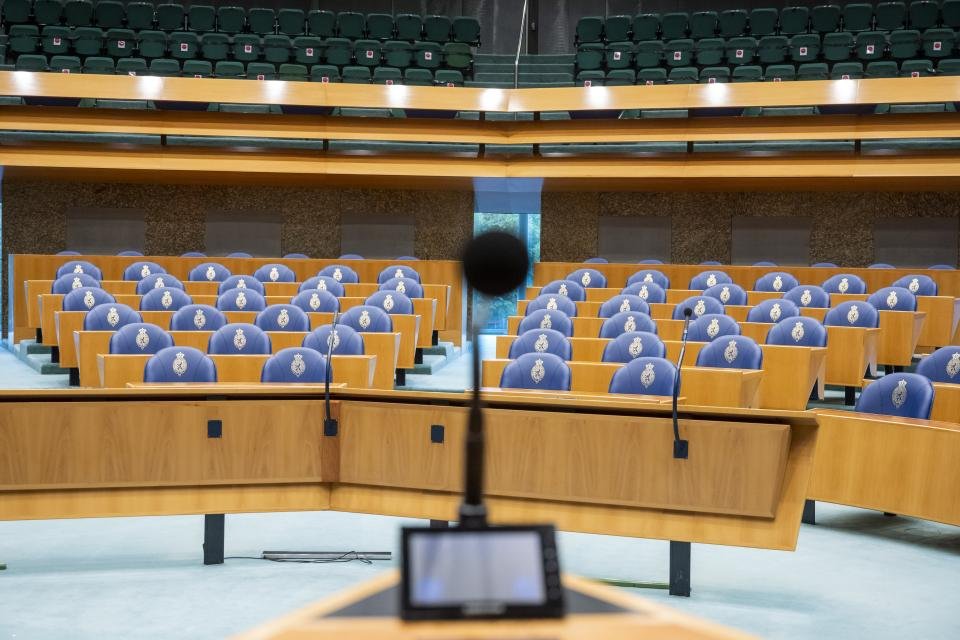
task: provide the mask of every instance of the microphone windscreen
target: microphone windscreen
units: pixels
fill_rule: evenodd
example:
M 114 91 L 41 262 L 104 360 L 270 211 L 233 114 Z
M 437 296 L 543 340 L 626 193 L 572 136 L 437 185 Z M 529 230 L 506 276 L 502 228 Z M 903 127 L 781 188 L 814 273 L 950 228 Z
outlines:
M 685 318 L 689 318 L 692 315 L 693 311 L 689 307 L 685 307 L 683 310 L 683 314 Z
M 521 285 L 526 277 L 529 265 L 526 248 L 520 240 L 512 234 L 499 231 L 490 231 L 482 234 L 472 239 L 465 248 L 462 259 L 464 274 L 469 285 L 478 291 L 489 296 L 500 296 L 512 291 Z

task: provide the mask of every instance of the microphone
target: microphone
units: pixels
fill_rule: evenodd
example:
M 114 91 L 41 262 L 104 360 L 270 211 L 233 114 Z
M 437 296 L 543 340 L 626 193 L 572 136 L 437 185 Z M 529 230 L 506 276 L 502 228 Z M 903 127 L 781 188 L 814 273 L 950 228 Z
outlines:
M 674 438 L 673 455 L 675 459 L 688 459 L 688 441 L 680 438 L 678 422 L 678 400 L 680 388 L 681 374 L 681 369 L 685 353 L 688 335 L 688 331 L 690 320 L 692 315 L 692 311 L 688 306 L 683 309 L 684 321 L 680 351 L 676 367 L 676 371 L 672 396 L 672 421 Z
M 324 424 L 324 436 L 336 436 L 338 432 L 338 423 L 337 419 L 331 417 L 330 396 L 330 387 L 332 376 L 332 355 L 336 328 L 340 313 L 335 310 L 332 322 L 331 330 L 328 336 L 328 347 L 326 357 L 326 365 L 324 387 L 325 413 Z

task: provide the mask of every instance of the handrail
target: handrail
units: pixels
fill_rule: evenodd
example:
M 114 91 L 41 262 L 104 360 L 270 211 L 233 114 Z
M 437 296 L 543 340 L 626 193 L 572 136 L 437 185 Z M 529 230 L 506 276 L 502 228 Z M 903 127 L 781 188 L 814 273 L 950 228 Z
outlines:
M 517 49 L 514 64 L 514 89 L 518 89 L 519 69 L 519 62 L 524 34 L 526 30 L 528 13 L 528 4 L 529 0 L 524 0 L 521 22 L 518 36 Z

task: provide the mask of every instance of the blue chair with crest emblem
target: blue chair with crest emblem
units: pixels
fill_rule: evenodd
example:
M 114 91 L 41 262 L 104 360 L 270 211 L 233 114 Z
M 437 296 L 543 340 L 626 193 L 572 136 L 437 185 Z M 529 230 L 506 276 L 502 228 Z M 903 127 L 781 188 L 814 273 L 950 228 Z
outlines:
M 668 277 L 661 271 L 653 269 L 645 269 L 636 272 L 628 278 L 627 285 L 630 286 L 639 283 L 654 283 L 664 290 L 669 289 L 670 281 Z
M 568 365 L 562 358 L 550 353 L 526 353 L 508 364 L 501 375 L 500 387 L 508 389 L 528 389 L 562 391 L 570 391 L 571 373 Z
M 731 284 L 732 280 L 729 275 L 722 271 L 711 270 L 702 272 L 693 277 L 690 282 L 688 288 L 692 290 L 704 290 L 719 284 Z
M 571 280 L 580 284 L 585 288 L 602 288 L 606 287 L 607 279 L 605 275 L 597 269 L 589 268 L 582 268 L 573 272 L 566 277 L 567 280 Z
M 609 386 L 609 393 L 644 395 L 672 396 L 676 375 L 676 366 L 671 362 L 661 357 L 650 356 L 633 359 L 614 373 Z
M 897 268 L 894 265 L 886 263 L 875 263 L 868 266 L 869 269 L 893 269 Z
M 703 342 L 711 342 L 716 339 L 726 336 L 741 334 L 741 329 L 738 323 L 732 318 L 723 314 L 704 314 L 690 323 L 688 331 L 688 338 L 690 341 Z
M 772 292 L 780 293 L 788 291 L 796 287 L 800 283 L 795 276 L 785 272 L 780 271 L 768 273 L 756 280 L 754 288 L 755 291 Z
M 83 287 L 74 289 L 65 295 L 62 301 L 62 309 L 65 311 L 88 311 L 98 305 L 108 303 L 114 303 L 115 299 L 111 294 L 98 287 Z
M 212 306 L 203 304 L 190 304 L 175 311 L 170 321 L 170 331 L 215 331 L 227 324 L 226 316 L 219 310 Z
M 205 253 L 196 251 L 187 251 L 189 252 L 182 253 L 180 257 L 186 257 L 184 258 L 195 257 L 207 257 Z
M 920 274 L 914 275 L 907 275 L 895 281 L 891 286 L 906 288 L 916 296 L 936 296 L 938 293 L 938 285 L 931 277 Z
M 284 259 L 309 259 L 308 255 L 301 253 L 296 252 L 294 253 L 288 253 L 283 256 Z
M 929 419 L 933 404 L 934 390 L 932 382 L 923 375 L 908 373 L 897 373 L 884 376 L 868 385 L 862 392 L 854 408 L 856 412 L 908 418 Z
M 312 383 L 316 384 L 325 382 L 327 375 L 327 360 L 324 355 L 312 349 L 301 347 L 290 347 L 279 351 L 268 359 L 264 364 L 261 376 L 261 383 Z M 332 370 L 330 376 L 332 381 Z
M 510 346 L 508 358 L 513 360 L 526 353 L 550 353 L 566 360 L 570 360 L 572 356 L 572 348 L 568 338 L 558 331 L 553 329 L 531 329 L 521 334 Z
M 696 366 L 703 367 L 749 369 L 762 369 L 763 354 L 759 345 L 749 337 L 738 335 L 730 335 L 713 341 L 706 345 L 699 353 L 696 362 Z
M 838 266 L 837 264 L 830 262 L 818 262 L 811 265 L 812 267 L 827 268 L 837 268 Z
M 649 315 L 638 311 L 627 311 L 617 313 L 605 320 L 600 331 L 599 337 L 604 338 L 612 339 L 624 333 L 639 331 L 653 333 L 657 332 L 656 325 Z
M 543 309 L 561 311 L 571 318 L 577 316 L 577 305 L 570 298 L 556 294 L 542 294 L 529 302 L 525 311 L 525 315 Z
M 784 294 L 784 299 L 792 302 L 798 307 L 821 308 L 829 308 L 830 304 L 830 295 L 822 287 L 815 285 L 798 285 Z
M 269 306 L 258 314 L 254 324 L 265 331 L 306 332 L 310 330 L 310 321 L 305 311 L 297 305 L 289 304 L 275 304 Z
M 598 313 L 598 317 L 604 318 L 608 318 L 618 313 L 632 311 L 645 313 L 649 315 L 649 306 L 646 300 L 637 295 L 627 294 L 619 294 L 609 299 L 602 304 Z
M 90 275 L 83 273 L 69 273 L 56 279 L 51 286 L 51 294 L 69 294 L 72 290 L 84 287 L 97 288 L 101 288 L 100 282 Z
M 221 282 L 229 278 L 232 274 L 224 265 L 214 262 L 206 262 L 195 267 L 188 273 L 188 281 L 195 281 Z
M 140 310 L 145 311 L 175 311 L 185 306 L 192 304 L 193 302 L 190 296 L 180 289 L 170 287 L 154 288 L 142 296 L 140 303 Z
M 412 301 L 404 294 L 394 291 L 382 290 L 374 293 L 366 299 L 365 304 L 381 308 L 388 313 L 393 314 L 412 314 L 414 310 Z
M 540 309 L 530 313 L 521 320 L 518 330 L 518 335 L 522 334 L 532 329 L 555 329 L 563 335 L 567 337 L 571 337 L 573 328 L 572 322 L 568 316 L 560 310 Z
M 862 294 L 866 292 L 866 284 L 861 278 L 853 274 L 837 274 L 829 278 L 822 284 L 822 288 L 828 293 L 853 294 Z
M 98 281 L 102 281 L 102 274 L 100 269 L 89 261 L 77 260 L 73 260 L 65 263 L 58 268 L 55 276 L 59 278 L 67 274 L 86 274 L 91 276 Z
M 344 296 L 345 292 L 343 285 L 329 276 L 314 276 L 301 283 L 299 290 L 300 293 L 307 291 L 319 290 L 326 291 L 338 298 Z
M 116 255 L 119 257 L 141 257 L 144 255 L 142 252 L 134 250 L 125 250 L 117 253 Z
M 542 287 L 540 293 L 541 295 L 548 294 L 558 295 L 567 297 L 575 302 L 584 301 L 586 297 L 584 289 L 580 283 L 570 280 L 555 280 Z
M 414 268 L 404 265 L 392 265 L 383 269 L 378 276 L 377 283 L 381 284 L 393 278 L 408 278 L 420 283 L 421 279 L 420 275 Z
M 265 291 L 262 283 L 251 275 L 231 275 L 222 281 L 218 288 L 218 294 L 222 294 L 236 288 L 251 290 L 263 295 Z
M 625 295 L 637 295 L 649 304 L 662 303 L 666 303 L 666 293 L 664 288 L 653 282 L 636 282 L 626 287 L 620 292 Z
M 145 295 L 150 291 L 154 289 L 165 288 L 171 288 L 184 290 L 184 286 L 181 281 L 172 275 L 164 273 L 159 274 L 154 274 L 147 276 L 139 281 L 136 286 L 136 291 L 140 296 Z
M 173 346 L 173 338 L 165 331 L 156 325 L 145 323 L 132 323 L 122 327 L 111 336 L 109 344 L 109 354 L 154 354 L 164 348 Z
M 342 284 L 355 283 L 359 282 L 359 278 L 356 272 L 350 267 L 343 265 L 329 265 L 318 272 L 317 276 L 326 276 L 331 277 L 336 281 Z
M 325 354 L 332 348 L 331 355 L 364 355 L 364 343 L 362 335 L 349 326 L 338 323 L 335 331 L 332 324 L 323 325 L 314 330 L 304 338 L 303 346 Z
M 878 310 L 868 302 L 848 301 L 831 308 L 827 313 L 824 320 L 824 326 L 840 326 L 874 328 L 878 327 Z
M 651 332 L 643 331 L 623 332 L 606 344 L 602 356 L 602 362 L 612 362 L 627 363 L 641 356 L 658 357 L 664 357 L 666 352 L 665 346 L 659 336 Z
M 767 267 L 778 266 L 777 263 L 770 261 L 756 261 L 758 262 L 754 262 L 752 266 Z
M 379 307 L 370 305 L 358 305 L 347 310 L 341 317 L 341 323 L 361 333 L 370 332 L 391 332 L 394 328 L 389 314 Z
M 139 281 L 151 275 L 158 274 L 163 274 L 167 272 L 162 266 L 154 262 L 146 261 L 137 261 L 126 267 L 123 274 L 123 280 L 128 281 Z
M 271 263 L 258 268 L 254 273 L 254 278 L 264 283 L 271 282 L 296 282 L 296 275 L 294 271 L 285 265 L 278 263 Z
M 787 299 L 769 299 L 763 301 L 751 308 L 747 315 L 747 322 L 768 323 L 775 323 L 783 319 L 801 315 L 799 310 L 793 302 Z
M 253 258 L 252 254 L 245 252 L 240 251 L 228 253 L 225 257 L 230 258 Z
M 140 313 L 125 304 L 110 302 L 96 305 L 86 313 L 83 323 L 83 331 L 114 331 L 128 324 L 143 322 Z
M 424 294 L 422 285 L 412 278 L 397 278 L 395 277 L 381 283 L 379 289 L 383 291 L 394 291 L 405 294 L 408 298 L 423 298 Z
M 585 264 L 605 264 L 610 263 L 608 259 L 601 257 L 592 257 L 585 260 L 584 261 Z
M 725 305 L 747 305 L 747 293 L 739 286 L 732 283 L 722 283 L 707 288 L 703 292 L 703 296 L 713 298 Z
M 819 347 L 825 347 L 827 343 L 827 332 L 824 326 L 815 318 L 797 315 L 780 320 L 767 332 L 766 343 L 773 345 Z
M 705 314 L 724 314 L 724 306 L 718 299 L 704 296 L 691 296 L 675 306 L 672 315 L 672 319 L 679 320 L 684 319 L 683 309 L 688 308 L 692 311 L 692 320 Z
M 917 305 L 916 296 L 907 289 L 902 287 L 893 286 L 879 289 L 868 297 L 867 302 L 879 310 L 898 311 L 916 311 Z
M 266 309 L 266 304 L 264 296 L 253 289 L 243 288 L 235 288 L 224 292 L 218 298 L 216 307 L 222 311 L 254 311 L 258 312 Z
M 217 373 L 214 361 L 198 349 L 186 346 L 173 346 L 162 349 L 152 356 L 147 362 L 144 369 L 144 382 L 153 383 L 213 383 L 217 381 Z
M 924 376 L 934 382 L 960 384 L 960 345 L 952 345 L 938 349 L 929 355 L 920 360 L 916 368 L 916 373 Z
M 314 288 L 302 291 L 293 298 L 291 303 L 306 312 L 335 312 L 339 310 L 340 306 L 339 299 L 328 290 L 323 290 Z
M 365 258 L 361 255 L 353 253 L 341 254 L 338 259 L 342 259 L 361 260 Z
M 209 339 L 207 351 L 211 354 L 234 355 L 245 355 L 270 354 L 272 350 L 272 344 L 269 336 L 261 329 L 255 325 L 247 323 L 229 323 L 217 329 Z
M 657 259 L 643 259 L 638 261 L 638 264 L 663 264 L 665 263 L 661 260 Z

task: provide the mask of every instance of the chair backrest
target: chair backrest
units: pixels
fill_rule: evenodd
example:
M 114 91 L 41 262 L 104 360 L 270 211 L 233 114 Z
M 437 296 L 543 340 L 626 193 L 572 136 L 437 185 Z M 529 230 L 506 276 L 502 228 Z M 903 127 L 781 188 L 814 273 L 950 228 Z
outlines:
M 302 253 L 298 253 L 288 253 L 283 256 L 284 259 L 309 259 L 308 255 Z
M 599 338 L 615 338 L 623 333 L 639 331 L 647 332 L 656 334 L 657 330 L 654 321 L 645 313 L 638 311 L 618 312 L 606 320 L 601 327 Z
M 349 326 L 338 323 L 335 331 L 332 324 L 323 325 L 314 330 L 304 338 L 303 346 L 325 354 L 332 348 L 331 353 L 335 355 L 364 355 L 364 344 L 362 335 Z
M 580 284 L 585 288 L 601 288 L 606 287 L 607 279 L 603 273 L 593 268 L 581 268 L 568 275 L 566 279 L 571 280 Z
M 500 384 L 501 388 L 566 391 L 570 389 L 571 376 L 569 367 L 563 359 L 551 353 L 526 353 L 507 365 L 502 374 Z
M 676 375 L 676 366 L 671 362 L 661 357 L 639 357 L 630 361 L 614 373 L 609 388 L 609 393 L 625 393 L 645 395 L 672 396 Z
M 724 305 L 716 298 L 704 296 L 691 296 L 675 306 L 672 315 L 673 319 L 684 319 L 684 309 L 689 308 L 692 312 L 694 318 L 699 317 L 705 314 L 724 314 Z
M 960 345 L 952 345 L 938 349 L 921 360 L 916 368 L 916 373 L 924 376 L 934 382 L 951 383 L 960 384 Z
M 898 373 L 885 376 L 873 382 L 863 390 L 855 406 L 857 412 L 910 418 L 929 419 L 933 403 L 934 391 L 932 382 L 923 375 L 907 373 Z
M 111 336 L 109 344 L 109 354 L 154 354 L 164 348 L 173 346 L 173 341 L 170 335 L 162 328 L 152 324 L 144 323 L 134 323 L 123 326 Z
M 213 262 L 207 262 L 194 267 L 188 274 L 188 281 L 199 281 L 222 282 L 231 276 L 231 272 L 226 267 L 221 264 Z
M 653 269 L 643 269 L 632 274 L 627 281 L 628 287 L 637 283 L 654 283 L 664 290 L 669 288 L 670 284 L 669 278 L 661 271 Z
M 327 377 L 327 360 L 325 356 L 313 349 L 301 347 L 292 347 L 280 350 L 264 363 L 261 376 L 261 382 L 268 383 L 323 383 Z M 330 376 L 332 380 L 332 370 Z
M 624 288 L 621 293 L 627 295 L 636 295 L 649 304 L 666 302 L 666 292 L 660 285 L 653 282 L 637 282 Z
M 299 306 L 292 304 L 275 304 L 269 306 L 258 314 L 255 320 L 256 326 L 266 331 L 280 331 L 305 332 L 310 330 L 310 321 L 305 311 Z
M 882 288 L 872 294 L 868 297 L 867 302 L 879 310 L 915 311 L 917 307 L 916 296 L 904 287 L 892 286 Z
M 762 301 L 749 310 L 747 317 L 747 322 L 776 323 L 783 319 L 801 315 L 799 309 L 791 300 L 785 299 L 769 299 Z
M 866 284 L 861 278 L 853 274 L 837 274 L 829 278 L 823 283 L 822 288 L 829 293 L 852 294 L 863 294 L 866 290 Z
M 572 348 L 568 338 L 560 332 L 553 329 L 532 329 L 523 333 L 511 344 L 508 357 L 513 360 L 526 353 L 550 353 L 566 360 L 570 360 L 572 356 Z
M 572 335 L 572 322 L 568 316 L 560 310 L 541 309 L 532 312 L 527 315 L 521 320 L 518 331 L 518 335 L 533 329 L 554 329 L 558 331 L 563 335 L 568 337 Z
M 348 266 L 342 265 L 329 265 L 318 272 L 318 276 L 327 276 L 331 277 L 336 281 L 343 284 L 350 283 L 355 283 L 359 282 L 359 278 L 356 272 Z
M 938 292 L 938 285 L 931 277 L 920 274 L 915 275 L 907 275 L 895 281 L 892 286 L 905 288 L 915 295 L 924 296 L 936 296 Z
M 137 311 L 126 305 L 113 302 L 98 304 L 88 311 L 83 321 L 83 331 L 105 331 L 116 330 L 128 324 L 142 322 L 142 317 Z
M 608 318 L 618 313 L 631 311 L 644 313 L 649 315 L 649 306 L 646 300 L 637 295 L 629 294 L 619 294 L 609 299 L 601 305 L 598 316 L 604 318 Z
M 592 257 L 585 260 L 584 261 L 585 264 L 606 264 L 610 262 L 607 259 L 602 257 Z
M 215 331 L 227 324 L 226 316 L 219 310 L 212 306 L 203 304 L 190 304 L 175 311 L 170 321 L 170 331 Z
M 571 280 L 563 279 L 565 280 L 556 280 L 549 283 L 541 288 L 541 294 L 555 294 L 567 297 L 576 302 L 585 300 L 585 291 L 582 285 L 578 282 Z
M 142 252 L 134 250 L 125 250 L 117 253 L 116 255 L 119 257 L 141 257 L 144 255 Z
M 750 369 L 761 369 L 763 357 L 762 351 L 755 341 L 747 336 L 726 336 L 722 339 L 716 340 L 708 344 L 699 352 L 696 363 L 697 366 L 706 367 Z
M 58 278 L 68 274 L 86 274 L 92 276 L 98 281 L 102 280 L 102 274 L 100 269 L 89 261 L 73 260 L 63 264 L 57 269 L 56 276 Z
M 182 282 L 173 275 L 165 273 L 152 274 L 145 277 L 138 282 L 136 286 L 136 292 L 140 295 L 145 295 L 154 289 L 169 288 L 184 290 L 184 286 Z
M 353 253 L 349 253 L 345 254 L 339 255 L 339 259 L 346 259 L 361 260 L 365 258 L 361 255 Z
M 343 285 L 329 276 L 314 276 L 304 281 L 300 286 L 299 292 L 319 290 L 328 292 L 334 296 L 339 298 L 345 294 Z
M 385 291 L 395 291 L 405 295 L 410 298 L 423 298 L 424 294 L 422 285 L 412 278 L 396 278 L 391 278 L 380 284 L 380 290 Z
M 707 342 L 711 342 L 716 339 L 724 336 L 737 335 L 741 335 L 741 329 L 738 323 L 731 317 L 721 314 L 704 314 L 690 323 L 688 333 L 688 339 L 692 341 Z
M 115 299 L 111 294 L 98 287 L 82 287 L 72 290 L 63 296 L 62 309 L 65 311 L 88 311 L 101 304 L 110 303 L 114 303 Z
M 126 267 L 123 274 L 123 280 L 132 281 L 139 281 L 153 274 L 163 274 L 167 272 L 162 266 L 154 262 L 146 261 L 137 261 Z
M 296 282 L 296 275 L 294 271 L 285 265 L 277 263 L 271 263 L 258 268 L 255 272 L 253 277 L 262 282 Z
M 868 302 L 846 301 L 830 309 L 826 314 L 824 321 L 824 326 L 845 326 L 874 328 L 878 327 L 878 313 L 875 307 Z
M 225 257 L 232 258 L 252 258 L 253 256 L 247 252 L 240 251 L 228 253 Z
M 265 309 L 267 305 L 264 296 L 253 289 L 243 288 L 236 288 L 223 292 L 218 298 L 216 307 L 222 311 L 254 311 L 259 312 Z
M 181 257 L 206 257 L 206 254 L 202 252 L 194 251 L 189 251 L 182 254 L 181 253 Z
M 147 361 L 144 371 L 144 381 L 153 383 L 164 382 L 183 382 L 212 383 L 217 381 L 216 366 L 212 359 L 198 349 L 185 346 L 173 346 L 160 350 Z
M 929 269 L 936 270 L 956 270 L 956 267 L 954 265 L 946 264 L 936 264 L 928 267 Z
M 815 318 L 803 316 L 793 316 L 781 320 L 768 331 L 766 338 L 766 344 L 777 345 L 819 347 L 825 347 L 827 343 L 827 332 L 824 326 Z
M 758 291 L 775 292 L 783 292 L 791 290 L 799 284 L 798 280 L 793 275 L 781 271 L 768 273 L 758 279 L 755 283 L 754 290 Z
M 763 266 L 767 267 L 772 266 L 778 266 L 775 262 L 769 261 L 756 261 L 758 262 L 754 262 L 752 266 Z
M 377 283 L 381 284 L 393 278 L 408 278 L 420 283 L 421 279 L 420 274 L 414 269 L 405 265 L 391 265 L 382 270 L 378 276 Z
M 208 353 L 213 354 L 240 355 L 270 354 L 273 350 L 270 338 L 265 332 L 254 324 L 244 323 L 230 323 L 219 328 L 210 337 L 208 345 Z
M 614 338 L 605 346 L 602 356 L 602 362 L 629 362 L 642 356 L 657 357 L 664 357 L 666 352 L 665 346 L 660 338 L 654 333 L 643 331 L 623 332 Z
M 703 293 L 703 296 L 713 298 L 725 305 L 747 305 L 747 294 L 742 288 L 735 284 L 731 283 L 722 283 L 706 288 Z
M 799 307 L 822 308 L 829 308 L 830 304 L 830 295 L 822 287 L 815 285 L 798 285 L 784 294 L 784 299 L 792 302 Z
M 305 312 L 335 312 L 339 310 L 340 306 L 339 299 L 328 290 L 322 290 L 314 288 L 302 291 L 292 299 L 291 304 L 296 306 Z
M 264 288 L 262 283 L 254 277 L 249 275 L 231 275 L 224 279 L 220 284 L 218 288 L 218 293 L 221 294 L 233 289 L 245 289 L 254 291 L 262 295 L 264 294 Z
M 393 314 L 412 314 L 414 310 L 412 301 L 405 294 L 390 290 L 382 290 L 374 293 L 366 299 L 365 304 L 381 308 L 388 313 Z
M 379 307 L 368 305 L 358 305 L 347 310 L 341 317 L 342 324 L 348 326 L 361 333 L 368 332 L 391 332 L 393 329 L 393 324 L 389 314 Z
M 144 311 L 175 311 L 185 306 L 192 304 L 192 298 L 182 290 L 170 287 L 161 287 L 149 291 L 141 298 L 140 305 L 140 309 Z
M 73 256 L 82 255 L 80 252 L 72 250 L 64 250 L 56 253 L 55 255 L 60 256 Z
M 51 289 L 51 293 L 56 294 L 67 294 L 76 289 L 84 287 L 101 288 L 100 282 L 92 276 L 85 273 L 68 273 L 56 279 L 53 283 Z
M 729 275 L 722 271 L 710 270 L 699 273 L 691 279 L 688 288 L 694 290 L 704 290 L 717 284 L 732 283 L 732 280 Z
M 811 265 L 813 267 L 823 267 L 836 268 L 838 265 L 834 263 L 830 262 L 818 262 Z
M 869 269 L 893 269 L 896 267 L 892 264 L 882 263 L 875 263 L 868 266 Z
M 525 315 L 530 315 L 532 312 L 544 309 L 549 310 L 560 310 L 568 316 L 572 318 L 577 316 L 577 308 L 576 303 L 569 298 L 558 294 L 542 294 L 529 302 L 526 308 Z

